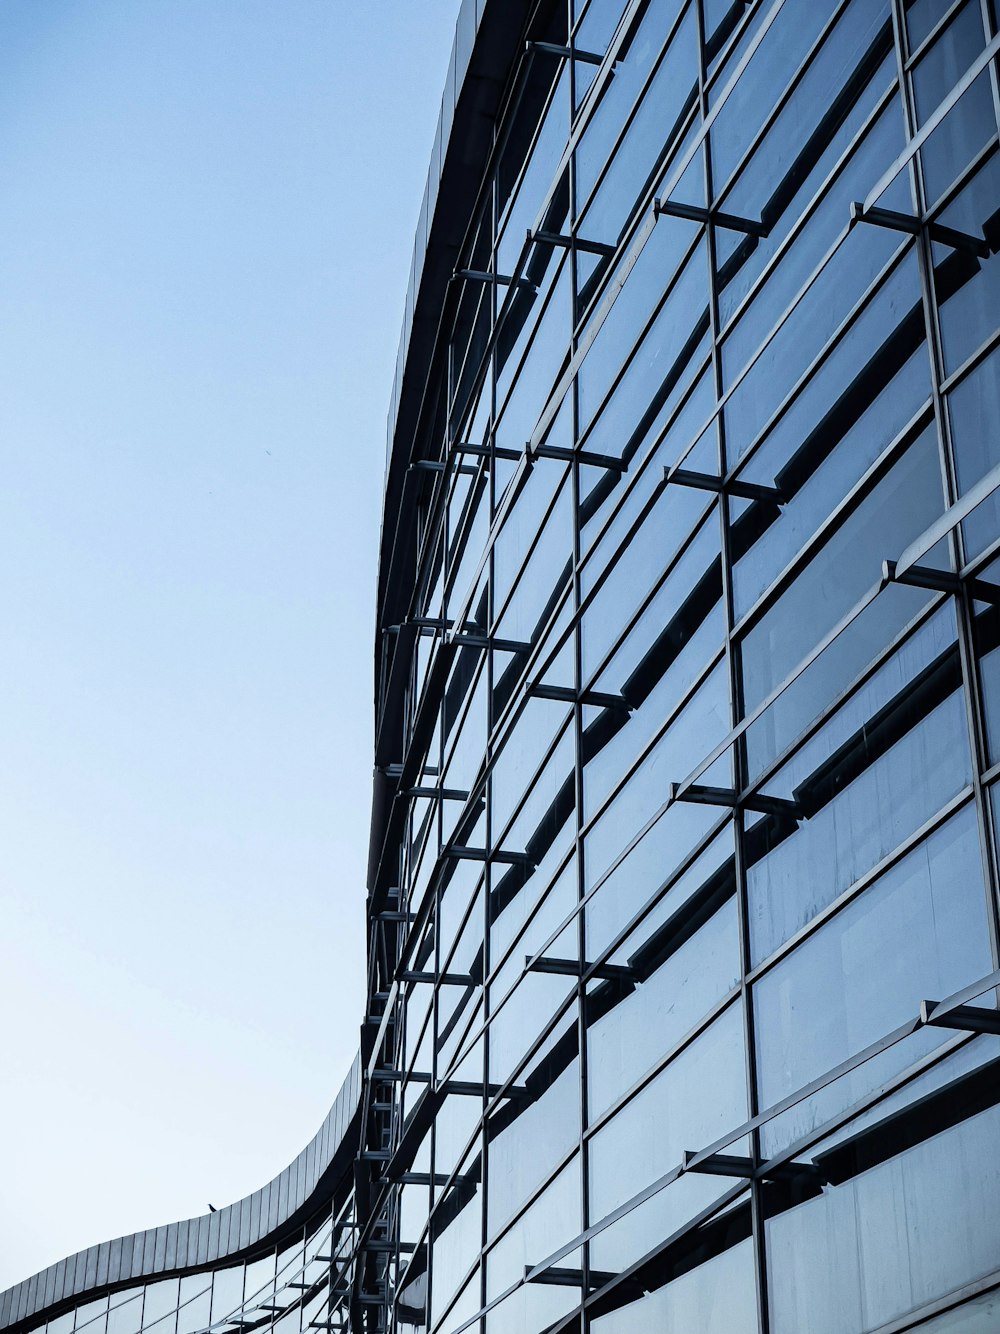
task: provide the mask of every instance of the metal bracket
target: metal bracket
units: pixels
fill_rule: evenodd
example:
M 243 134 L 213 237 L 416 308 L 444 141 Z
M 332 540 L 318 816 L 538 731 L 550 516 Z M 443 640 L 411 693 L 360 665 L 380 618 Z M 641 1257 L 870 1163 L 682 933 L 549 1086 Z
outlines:
M 444 800 L 455 800 L 466 801 L 470 795 L 468 791 L 456 789 L 417 786 L 403 791 L 401 795 L 407 798 L 428 797 L 438 797 Z
M 535 51 L 568 59 L 575 59 L 587 64 L 600 65 L 605 57 L 599 54 L 544 41 L 537 41 L 527 40 L 525 46 L 527 52 Z
M 545 244 L 566 249 L 575 248 L 579 251 L 605 257 L 612 257 L 616 252 L 616 247 L 612 244 L 586 240 L 582 238 L 542 230 L 534 231 L 529 228 L 526 236 L 531 243 Z
M 441 856 L 459 860 L 485 861 L 489 860 L 496 863 L 516 865 L 526 865 L 534 868 L 534 864 L 526 853 L 500 850 L 496 850 L 489 854 L 483 849 L 459 845 L 450 845 L 442 850 Z
M 455 1096 L 466 1096 L 481 1097 L 483 1093 L 483 1086 L 482 1082 L 446 1079 L 438 1086 L 438 1090 L 442 1095 Z M 531 1096 L 526 1087 L 517 1085 L 503 1086 L 494 1082 L 487 1087 L 486 1092 L 488 1099 L 500 1095 L 504 1097 L 516 1100 L 529 1099 Z
M 584 465 L 593 466 L 622 473 L 627 471 L 628 464 L 616 456 L 541 444 L 535 447 L 533 451 L 528 447 L 529 460 L 543 458 L 567 462 L 576 462 Z
M 718 226 L 761 238 L 769 236 L 770 228 L 760 220 L 749 219 L 699 206 L 690 205 L 656 198 L 653 205 L 654 216 L 667 215 L 694 222 L 705 223 L 711 222 Z
M 536 959 L 528 954 L 525 958 L 525 967 L 527 971 L 558 975 L 580 977 L 586 974 L 602 980 L 627 981 L 634 981 L 636 976 L 634 969 L 626 965 L 619 965 L 608 963 L 597 965 L 579 962 L 575 960 L 542 956 Z
M 415 617 L 410 619 L 407 623 L 420 629 L 425 629 L 435 631 L 445 631 L 450 630 L 453 626 L 453 621 L 447 618 L 431 617 Z
M 491 456 L 517 462 L 521 457 L 520 451 L 506 447 L 478 445 L 470 443 L 457 443 L 452 446 L 453 452 L 466 454 L 472 456 L 490 458 Z
M 852 201 L 850 207 L 850 227 L 863 222 L 899 232 L 916 236 L 921 233 L 925 225 L 919 217 L 879 207 L 866 208 L 860 201 Z M 986 240 L 934 222 L 928 222 L 926 226 L 929 238 L 951 248 L 968 252 L 982 259 L 988 259 L 991 252 Z
M 431 1174 L 423 1172 L 407 1172 L 391 1179 L 395 1182 L 404 1185 L 431 1185 Z M 454 1180 L 455 1184 L 459 1184 L 466 1179 L 468 1174 L 456 1176 L 452 1178 L 445 1174 L 434 1174 L 433 1182 L 434 1186 L 445 1186 L 449 1180 Z
M 453 636 L 452 642 L 461 647 L 478 648 L 492 648 L 499 651 L 516 652 L 528 652 L 532 647 L 531 642 L 505 639 L 483 634 L 460 633 Z
M 664 481 L 668 484 L 675 484 L 720 494 L 725 494 L 744 499 L 766 501 L 780 506 L 786 503 L 787 498 L 780 488 L 737 480 L 728 481 L 717 475 L 687 469 L 666 467 L 664 469 Z
M 679 783 L 670 783 L 668 789 L 668 802 L 682 801 L 697 804 L 717 805 L 734 809 L 738 807 L 759 813 L 785 816 L 797 820 L 802 818 L 801 805 L 795 800 L 759 794 L 741 797 L 734 788 L 723 788 L 697 784 L 691 784 L 682 789 Z
M 440 461 L 421 459 L 410 464 L 410 471 L 423 471 L 435 473 L 442 473 L 448 470 L 450 464 Z M 457 474 L 461 474 L 475 476 L 479 474 L 479 468 L 472 465 L 456 465 L 453 470 Z
M 514 286 L 528 289 L 533 293 L 537 294 L 537 286 L 526 278 L 494 273 L 487 271 L 464 269 L 454 271 L 450 282 L 462 280 L 496 284 L 503 286 Z
M 1000 585 L 976 578 L 964 579 L 956 573 L 919 565 L 910 565 L 900 573 L 896 561 L 884 560 L 882 567 L 882 584 L 897 583 L 957 595 L 966 589 L 972 598 L 1000 606 Z
M 631 708 L 623 696 L 619 694 L 589 690 L 578 692 L 573 688 L 546 684 L 536 681 L 528 684 L 525 693 L 531 697 L 611 709 L 617 709 L 631 712 Z
M 753 1179 L 757 1175 L 761 1180 L 776 1181 L 799 1181 L 803 1179 L 822 1180 L 822 1172 L 812 1163 L 789 1162 L 781 1164 L 770 1170 L 755 1169 L 753 1162 L 749 1157 L 720 1153 L 708 1155 L 699 1161 L 697 1153 L 687 1150 L 682 1154 L 681 1169 L 682 1173 L 689 1173 Z
M 1000 1034 L 1000 1011 L 979 1006 L 961 1005 L 945 1010 L 938 1018 L 935 1012 L 941 1003 L 924 999 L 919 1007 L 921 1024 L 949 1028 L 976 1033 Z
M 434 973 L 414 970 L 403 970 L 398 975 L 399 982 L 418 983 L 439 983 L 445 985 L 455 985 L 467 988 L 479 985 L 471 974 L 445 972 L 439 975 Z

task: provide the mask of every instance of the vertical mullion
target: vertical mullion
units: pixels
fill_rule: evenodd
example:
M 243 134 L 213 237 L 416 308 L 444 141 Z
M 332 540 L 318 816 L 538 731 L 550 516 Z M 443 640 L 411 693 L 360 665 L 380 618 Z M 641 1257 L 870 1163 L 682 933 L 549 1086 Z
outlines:
M 573 707 L 576 883 L 578 903 L 582 903 L 585 891 L 582 827 L 583 799 L 583 708 L 579 698 L 583 688 L 580 549 L 580 463 L 575 460 L 570 469 L 573 513 L 572 534 L 573 663 L 573 676 L 576 701 Z M 585 1136 L 588 1123 L 588 1060 L 586 1018 L 586 992 L 582 966 L 587 957 L 585 911 L 581 906 L 577 915 L 577 948 L 580 973 L 577 984 L 578 1082 L 578 1137 L 577 1146 L 581 1209 L 578 1224 L 584 1231 L 590 1223 L 590 1180 L 588 1154 Z M 569 215 L 571 244 L 566 260 L 571 269 L 569 283 L 571 308 L 570 317 L 569 355 L 571 359 L 576 350 L 578 256 L 576 246 L 576 154 L 569 161 Z M 585 1243 L 581 1256 L 582 1280 L 579 1326 L 582 1334 L 589 1322 L 584 1302 L 589 1291 L 590 1246 Z M 578 383 L 575 379 L 571 391 L 572 434 L 575 445 L 580 442 L 580 412 Z M 568 84 L 567 137 L 573 124 L 577 67 L 573 59 Z M 568 0 L 568 20 L 572 19 L 572 0 Z
M 484 1030 L 482 1039 L 483 1099 L 479 1133 L 481 1176 L 479 1283 L 480 1310 L 487 1304 L 487 1264 L 488 1216 L 490 1185 L 490 1168 L 485 1108 L 489 1100 L 491 1026 L 488 1022 L 492 1015 L 491 964 L 489 949 L 491 934 L 491 894 L 493 874 L 493 862 L 487 859 L 483 881 L 483 1008 Z M 484 392 L 490 395 L 489 426 L 489 478 L 485 496 L 491 525 L 497 502 L 496 487 L 495 428 L 497 403 L 496 348 L 495 334 L 498 310 L 498 284 L 492 283 L 490 295 L 490 353 Z M 492 800 L 494 779 L 492 775 L 494 715 L 493 708 L 494 649 L 488 646 L 489 674 L 487 685 L 487 731 L 485 741 L 489 774 L 484 790 L 486 801 L 485 847 L 492 852 L 493 825 Z M 496 169 L 491 184 L 491 252 L 496 272 L 499 219 L 499 181 Z M 491 548 L 487 562 L 486 627 L 492 627 L 494 618 L 494 554 Z M 499 127 L 494 125 L 494 150 L 499 136 Z M 480 1321 L 480 1331 L 485 1323 Z
M 980 0 L 981 12 L 986 42 L 992 40 L 996 30 L 995 16 L 992 7 L 992 0 Z M 988 68 L 994 107 L 994 113 L 998 121 L 998 127 L 1000 127 L 1000 83 L 997 72 L 997 61 L 990 61 Z
M 979 691 L 974 636 L 974 610 L 968 590 L 963 588 L 956 597 L 956 617 L 964 703 L 972 761 L 972 774 L 981 856 L 988 900 L 988 917 L 994 966 L 1000 956 L 1000 921 L 998 917 L 997 877 L 988 796 L 983 787 L 982 774 L 987 765 L 982 704 Z M 915 240 L 930 364 L 933 411 L 937 428 L 945 506 L 954 503 L 959 493 L 948 405 L 940 387 L 945 376 L 941 327 L 934 280 L 933 244 L 925 226 Z M 893 21 L 896 38 L 897 64 L 905 127 L 908 138 L 917 130 L 911 75 L 904 69 L 906 32 L 902 0 L 893 0 Z M 925 216 L 927 204 L 919 152 L 909 163 L 916 216 Z M 966 564 L 961 524 L 952 530 L 949 541 L 951 557 L 959 570 Z
M 745 1052 L 745 1077 L 749 1116 L 754 1117 L 758 1110 L 755 1048 L 751 990 L 747 979 L 751 966 L 743 845 L 744 813 L 740 807 L 733 812 L 733 838 L 740 962 L 740 984 Z M 725 623 L 725 647 L 730 699 L 730 726 L 735 727 L 742 716 L 742 696 L 738 650 L 732 635 L 736 620 L 732 584 L 732 563 L 730 547 L 730 499 L 722 493 L 718 499 L 722 588 Z M 769 1314 L 767 1305 L 766 1258 L 760 1180 L 752 1179 L 749 1185 L 757 1315 L 759 1334 L 769 1334 Z M 706 226 L 707 260 L 712 366 L 717 403 L 723 398 L 724 386 L 717 278 L 716 224 L 710 221 Z M 695 8 L 698 31 L 700 111 L 703 119 L 708 115 L 707 71 L 705 57 L 704 0 L 697 0 Z M 725 413 L 720 411 L 716 417 L 718 470 L 721 477 L 728 476 Z M 705 136 L 703 165 L 706 207 L 714 200 L 711 142 L 711 134 Z M 738 792 L 744 786 L 743 739 L 730 754 L 730 778 Z M 754 1167 L 760 1163 L 760 1131 L 755 1129 L 751 1134 L 750 1152 Z
M 991 908 L 990 920 L 994 930 L 994 966 L 1000 957 L 1000 870 L 998 866 L 998 848 L 992 813 L 991 791 L 983 786 L 980 767 L 977 763 L 975 776 L 977 801 L 983 803 L 981 828 L 985 829 L 984 863 L 992 880 Z M 983 701 L 973 632 L 969 641 L 972 653 L 969 680 L 975 703 L 974 713 L 977 726 L 977 743 L 981 748 L 979 752 L 983 771 L 989 766 Z M 980 0 L 985 39 L 988 43 L 996 34 L 998 24 L 994 0 Z M 989 70 L 995 114 L 1000 128 L 1000 87 L 996 61 L 990 61 Z M 964 543 L 959 552 L 964 556 Z M 970 600 L 969 608 L 970 616 L 972 609 Z

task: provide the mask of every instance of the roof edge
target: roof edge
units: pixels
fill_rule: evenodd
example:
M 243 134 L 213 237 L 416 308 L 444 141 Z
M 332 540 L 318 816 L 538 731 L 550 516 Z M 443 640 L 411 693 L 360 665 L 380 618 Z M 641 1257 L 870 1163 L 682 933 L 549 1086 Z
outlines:
M 84 1298 L 93 1299 L 115 1289 L 218 1265 L 219 1261 L 237 1261 L 274 1242 L 306 1221 L 318 1196 L 336 1183 L 336 1178 L 353 1160 L 356 1145 L 354 1133 L 360 1104 L 361 1068 L 358 1054 L 318 1132 L 296 1158 L 285 1169 L 257 1191 L 217 1211 L 107 1241 L 71 1255 L 0 1293 L 0 1329 L 13 1330 L 38 1322 L 40 1316 L 55 1315 Z

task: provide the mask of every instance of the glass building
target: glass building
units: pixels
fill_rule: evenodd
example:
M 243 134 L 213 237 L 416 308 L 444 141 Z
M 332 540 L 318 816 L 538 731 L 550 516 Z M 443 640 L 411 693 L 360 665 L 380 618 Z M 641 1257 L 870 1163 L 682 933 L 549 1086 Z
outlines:
M 92 1248 L 0 1296 L 0 1330 L 52 1334 L 268 1334 L 506 1334 L 570 1330 L 588 1334 L 993 1334 L 1000 1329 L 1000 1041 L 997 876 L 1000 750 L 1000 159 L 996 0 L 464 0 L 418 230 L 390 415 L 375 647 L 376 758 L 368 891 L 369 986 L 358 1061 L 317 1139 L 281 1177 L 228 1210 Z

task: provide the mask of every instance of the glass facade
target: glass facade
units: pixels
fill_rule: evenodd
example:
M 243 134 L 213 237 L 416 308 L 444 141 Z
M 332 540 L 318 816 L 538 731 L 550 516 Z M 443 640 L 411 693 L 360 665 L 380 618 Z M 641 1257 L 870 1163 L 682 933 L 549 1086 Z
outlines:
M 236 1267 L 189 1266 L 145 1287 L 145 1305 L 171 1334 L 275 1328 L 421 1334 L 694 1330 L 701 1334 L 987 1334 L 1000 1328 L 1000 1044 L 997 867 L 1000 761 L 1000 40 L 995 0 L 465 0 L 420 229 L 390 423 L 376 644 L 376 775 L 369 877 L 369 982 L 349 1164 L 319 1191 L 293 1240 L 264 1233 Z M 1 1323 L 51 1333 L 137 1334 L 140 1296 L 120 1291 L 72 1311 L 61 1297 Z

